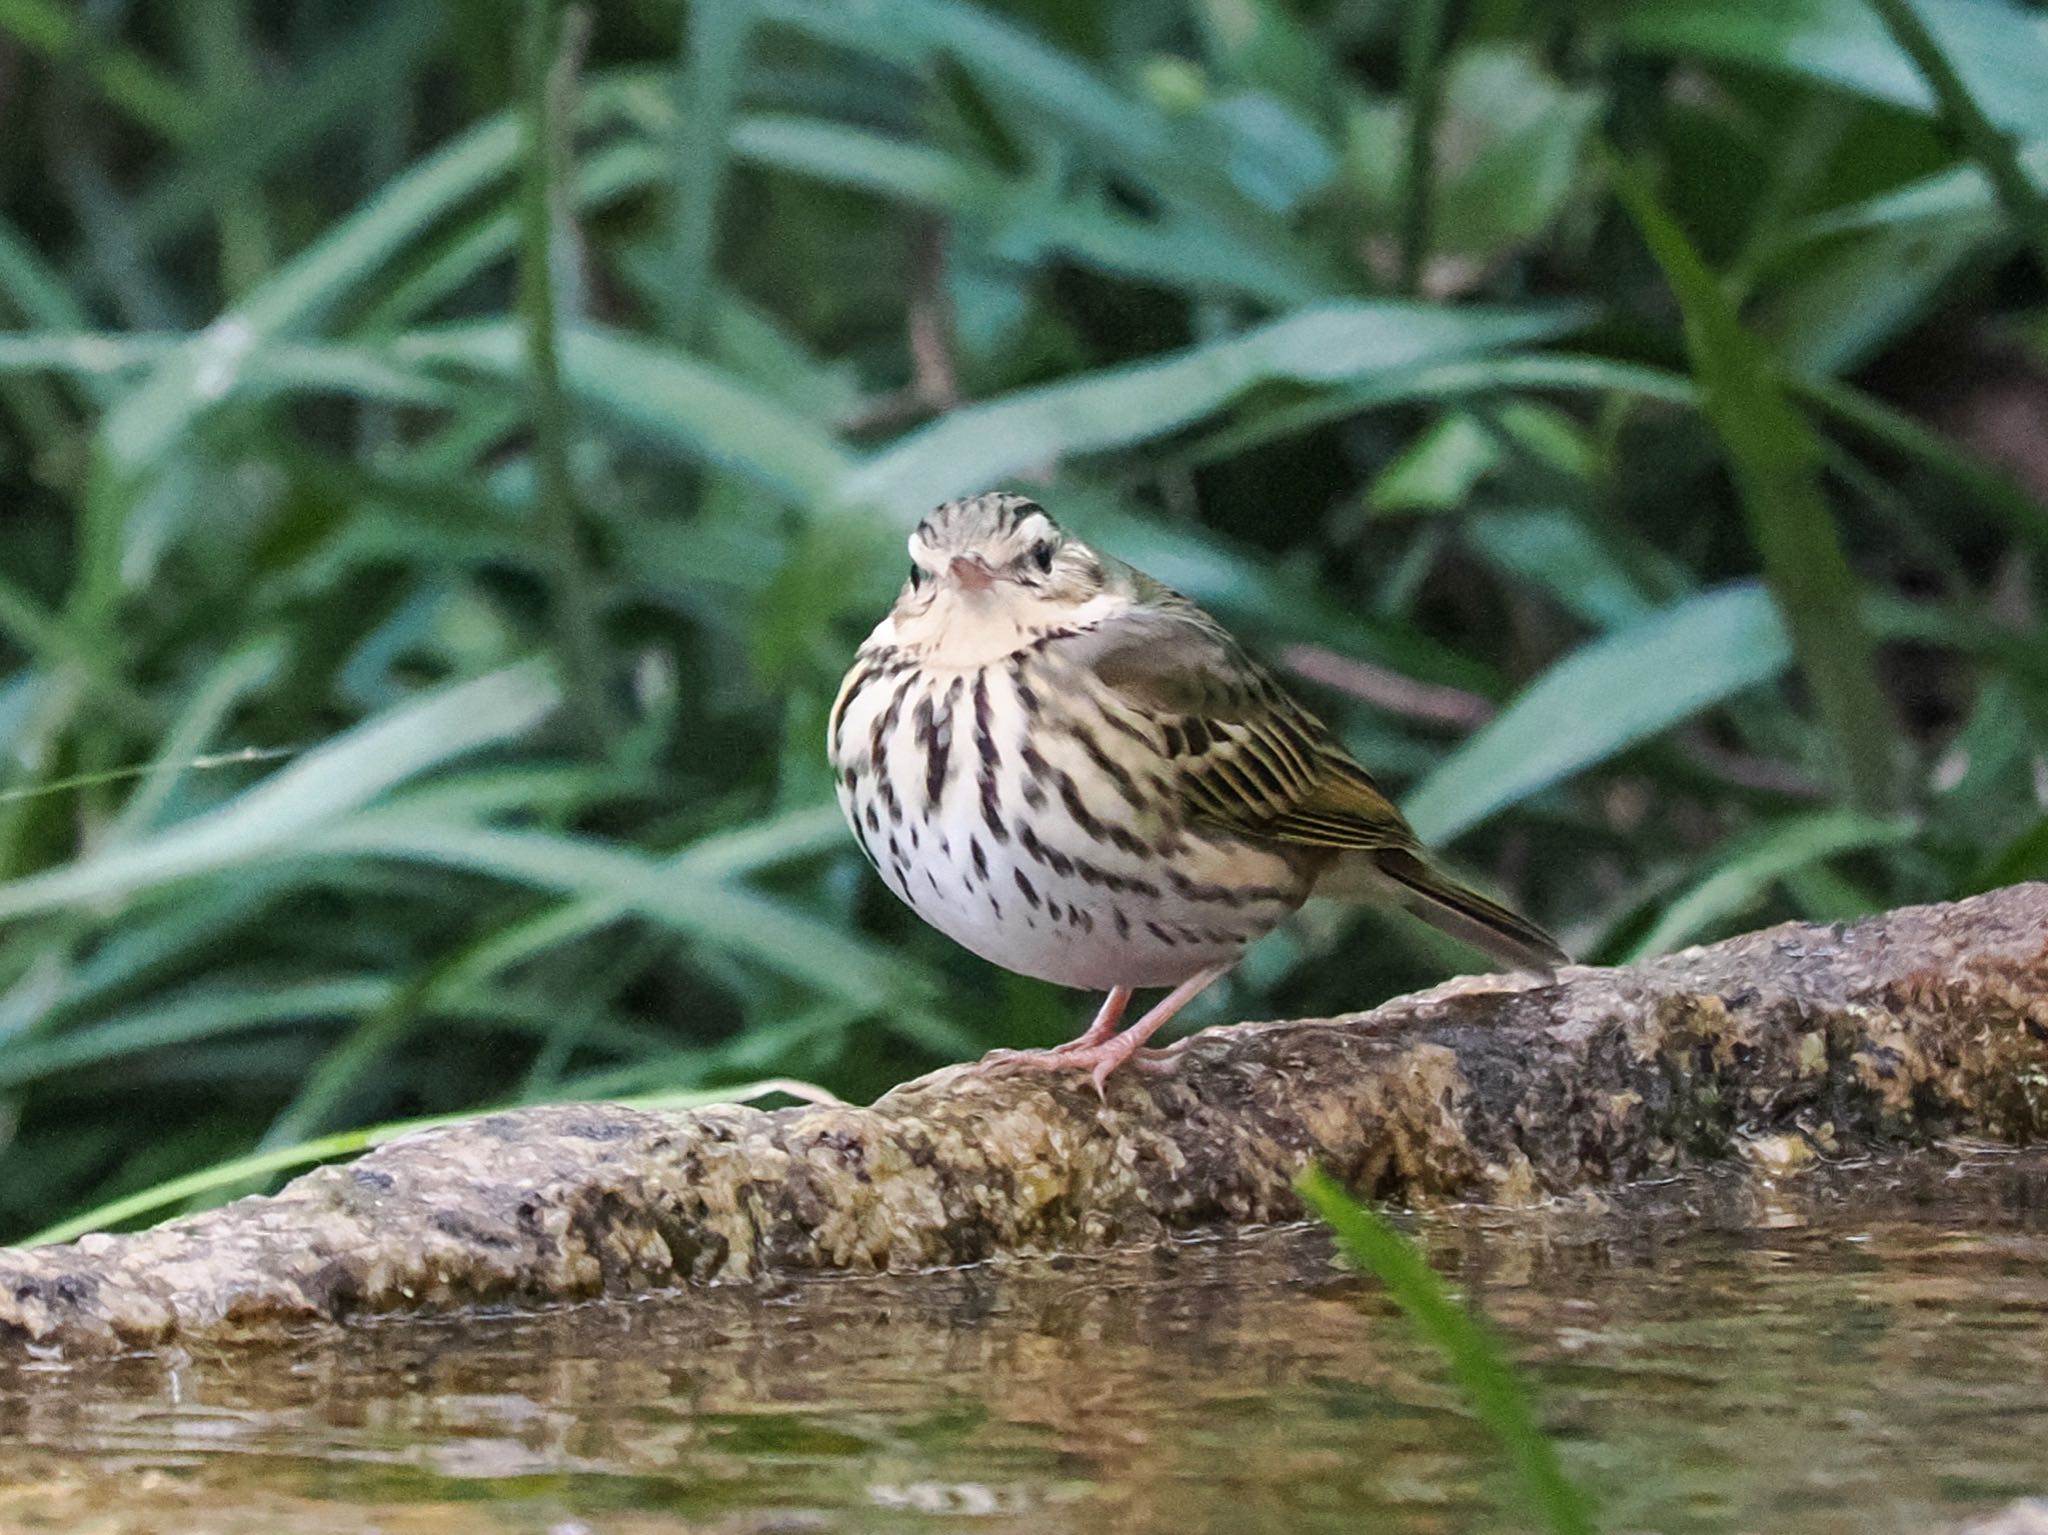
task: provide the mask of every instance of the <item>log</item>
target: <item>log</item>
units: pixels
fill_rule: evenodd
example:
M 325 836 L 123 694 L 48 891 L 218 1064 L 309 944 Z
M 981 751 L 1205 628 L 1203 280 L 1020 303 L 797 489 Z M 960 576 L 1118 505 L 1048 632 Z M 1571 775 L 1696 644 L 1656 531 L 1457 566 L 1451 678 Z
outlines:
M 1120 1073 L 1100 1102 L 1083 1074 L 953 1066 L 891 1092 L 871 1107 L 721 1108 L 663 1115 L 598 1103 L 529 1108 L 405 1136 L 352 1163 L 313 1170 L 281 1190 L 129 1236 L 95 1235 L 62 1247 L 0 1251 L 0 1352 L 84 1353 L 145 1347 L 230 1345 L 362 1315 L 556 1303 L 639 1291 L 834 1271 L 907 1271 L 1030 1252 L 1079 1251 L 1299 1218 L 1292 1180 L 1316 1160 L 1364 1195 L 1413 1206 L 1463 1200 L 1518 1204 L 1572 1196 L 1739 1155 L 1774 1173 L 1835 1152 L 1963 1137 L 2025 1143 L 2048 1129 L 2048 885 L 2034 882 L 1949 905 L 1902 909 L 1849 927 L 1789 924 L 1627 968 L 1571 967 L 1554 980 L 1470 978 L 1341 1018 L 1216 1027 L 1188 1041 L 1172 1076 Z

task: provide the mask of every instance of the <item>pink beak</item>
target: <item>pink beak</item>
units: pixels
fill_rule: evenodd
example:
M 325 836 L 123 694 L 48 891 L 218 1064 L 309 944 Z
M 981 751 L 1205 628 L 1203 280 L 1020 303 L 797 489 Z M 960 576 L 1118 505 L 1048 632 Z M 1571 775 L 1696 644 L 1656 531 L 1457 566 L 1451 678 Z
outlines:
M 965 591 L 977 592 L 989 590 L 995 580 L 994 573 L 981 560 L 972 556 L 960 555 L 952 559 L 950 569 L 954 581 Z

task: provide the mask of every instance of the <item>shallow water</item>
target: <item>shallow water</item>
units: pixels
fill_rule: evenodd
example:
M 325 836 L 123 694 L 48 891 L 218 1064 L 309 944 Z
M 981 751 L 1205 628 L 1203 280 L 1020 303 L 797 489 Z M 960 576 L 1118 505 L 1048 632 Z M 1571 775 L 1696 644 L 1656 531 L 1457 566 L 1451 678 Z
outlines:
M 1527 1529 L 1490 1440 L 1462 1410 L 1436 1361 L 1370 1284 L 1335 1269 L 1321 1233 L 1294 1229 L 1087 1260 L 1040 1259 L 904 1279 L 814 1281 L 448 1323 L 377 1323 L 281 1352 L 0 1369 L 0 1528 L 81 1532 L 292 1532 L 807 1535 L 811 1532 L 1355 1532 L 1432 1535 Z M 1568 1470 L 1597 1497 L 1610 1532 L 1930 1532 L 2048 1487 L 2048 1153 L 1833 1167 L 1774 1186 L 1726 1177 L 1635 1192 L 1616 1211 L 1460 1211 L 1421 1223 L 1433 1260 L 1479 1303 L 1522 1362 Z

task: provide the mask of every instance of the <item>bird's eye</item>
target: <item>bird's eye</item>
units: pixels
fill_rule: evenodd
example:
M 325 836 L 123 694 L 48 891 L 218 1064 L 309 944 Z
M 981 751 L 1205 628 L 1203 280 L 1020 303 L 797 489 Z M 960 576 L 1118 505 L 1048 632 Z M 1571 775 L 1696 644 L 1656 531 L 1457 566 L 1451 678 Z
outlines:
M 928 577 L 928 572 L 920 565 L 913 561 L 909 573 L 909 582 L 912 589 L 916 590 L 921 588 Z
M 1049 573 L 1052 567 L 1056 547 L 1050 541 L 1042 541 L 1035 546 L 1031 553 L 1040 571 Z

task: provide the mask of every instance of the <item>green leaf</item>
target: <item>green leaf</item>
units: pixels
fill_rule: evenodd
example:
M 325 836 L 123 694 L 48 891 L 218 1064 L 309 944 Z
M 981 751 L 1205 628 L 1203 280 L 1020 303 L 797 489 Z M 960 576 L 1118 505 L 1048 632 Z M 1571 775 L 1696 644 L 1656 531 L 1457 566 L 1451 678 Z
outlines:
M 1995 236 L 2000 226 L 2000 205 L 1989 180 L 1979 167 L 1964 164 L 1889 189 L 1859 201 L 1836 206 L 1792 226 L 1776 244 L 1779 255 L 1819 241 L 1848 235 L 1904 229 L 1966 231 L 1980 239 Z M 2019 152 L 2019 166 L 2038 192 L 2048 196 L 2048 141 L 2030 144 Z
M 0 1057 L 0 1089 L 14 1089 L 60 1072 L 105 1065 L 142 1051 L 170 1048 L 268 1026 L 345 1016 L 375 1008 L 387 1002 L 395 988 L 391 980 L 375 977 L 345 977 L 279 984 L 210 986 L 189 995 L 154 1001 L 131 1012 L 60 1032 L 11 1039 Z
M 562 335 L 564 382 L 581 402 L 690 458 L 724 468 L 806 506 L 829 506 L 852 467 L 852 458 L 829 433 L 787 407 L 718 370 L 652 341 L 597 329 L 579 329 Z M 390 354 L 407 368 L 444 369 L 490 377 L 511 388 L 523 374 L 523 351 L 517 331 L 509 325 L 489 324 L 407 334 L 390 344 Z
M 77 70 L 113 104 L 166 139 L 176 142 L 194 139 L 202 120 L 201 105 L 184 85 L 166 76 L 144 56 L 112 45 L 101 35 L 101 18 L 87 9 L 63 4 L 60 0 L 0 0 L 0 31 L 64 68 Z
M 1635 0 L 1619 12 L 1622 45 L 1647 52 L 1693 56 L 1798 76 L 1875 100 L 1932 113 L 1937 103 L 1925 80 L 1865 0 Z M 1927 24 L 1966 86 L 1992 120 L 2008 130 L 2031 137 L 2048 137 L 2048 47 L 2043 47 L 2038 16 L 2023 7 L 1982 0 L 1941 0 L 1922 9 Z
M 326 232 L 170 356 L 108 416 L 101 434 L 117 473 L 132 474 L 151 466 L 202 415 L 233 393 L 240 373 L 272 339 L 309 331 L 347 299 L 383 278 L 393 260 L 484 189 L 509 177 L 518 162 L 522 134 L 515 118 L 502 114 L 478 123 L 379 190 L 368 202 Z M 585 93 L 581 116 L 587 122 L 615 111 L 624 85 L 598 84 Z
M 1968 879 L 1966 889 L 1971 894 L 2029 880 L 2048 880 L 2048 814 L 2044 816 L 1987 859 Z
M 822 39 L 860 46 L 898 64 L 911 54 L 928 66 L 934 55 L 950 58 L 994 101 L 1088 152 L 1118 175 L 1149 189 L 1166 207 L 1221 232 L 1285 281 L 1287 301 L 1299 303 L 1336 292 L 1340 282 L 1313 248 L 1287 237 L 1230 179 L 1226 166 L 1263 157 L 1260 146 L 1227 119 L 1192 123 L 1170 116 L 1147 101 L 1120 91 L 1090 68 L 1004 17 L 950 0 L 870 0 L 856 28 L 846 28 L 843 6 L 807 0 L 783 0 L 763 12 Z
M 1483 513 L 1463 520 L 1460 535 L 1476 553 L 1507 575 L 1536 586 L 1596 629 L 1612 629 L 1650 617 L 1657 609 L 1641 582 L 1587 519 L 1564 507 L 1524 507 Z
M 1235 237 L 1228 228 L 1172 211 L 1144 220 L 1087 197 L 1050 198 L 1040 182 L 998 175 L 933 146 L 888 137 L 854 126 L 814 119 L 764 114 L 745 119 L 734 128 L 733 155 L 749 163 L 874 193 L 958 220 L 998 247 L 1007 260 L 1036 262 L 1062 257 L 1108 272 L 1200 292 L 1242 293 L 1280 304 L 1300 300 L 1303 290 L 1300 272 L 1265 249 Z
M 1733 304 L 1641 176 L 1618 164 L 1613 167 L 1618 191 L 1671 285 L 1684 316 L 1687 345 L 1702 390 L 1702 405 L 1727 451 L 1766 577 L 1783 613 L 1801 669 L 1831 739 L 1834 771 L 1852 805 L 1872 815 L 1892 807 L 1899 793 L 1894 728 L 1877 682 L 1871 641 L 1862 621 L 1860 588 L 1849 566 L 1819 483 L 1823 454 L 1819 439 L 1789 400 L 1768 354 L 1742 327 Z
M 818 990 L 874 1008 L 929 992 L 929 982 L 915 967 L 847 933 L 842 927 L 728 881 L 679 878 L 654 857 L 586 838 L 467 825 L 397 808 L 357 815 L 306 836 L 297 847 L 307 853 L 380 857 L 432 863 L 607 902 L 805 982 Z
M 1466 412 L 1449 411 L 1382 470 L 1368 494 L 1366 503 L 1374 513 L 1427 512 L 1450 510 L 1464 504 L 1481 480 L 1498 466 L 1502 453 L 1494 435 Z
M 1735 841 L 1718 852 L 1708 870 L 1667 907 L 1622 962 L 1635 962 L 1706 936 L 1750 909 L 1773 883 L 1842 854 L 1905 843 L 1919 832 L 1915 822 L 1898 818 L 1873 818 L 1853 811 L 1835 810 L 1784 820 Z
M 739 101 L 755 14 L 753 0 L 725 0 L 690 12 L 684 31 L 684 46 L 673 77 L 675 130 L 666 143 L 671 173 L 665 282 L 668 339 L 683 349 L 695 346 L 710 309 L 720 201 L 729 168 L 730 126 Z
M 2006 134 L 1992 123 L 1913 0 L 1869 0 L 1900 48 L 1911 57 L 1938 103 L 1944 122 L 1967 148 L 1997 192 L 2011 220 L 2031 246 L 2040 274 L 2048 277 L 2048 209 Z M 2039 19 L 2035 16 L 2035 47 L 2041 48 Z M 2043 72 L 2037 84 L 2048 87 L 2048 72 Z
M 2003 235 L 2000 229 L 1965 220 L 1925 227 L 1904 226 L 1876 231 L 1827 250 L 1772 286 L 1756 303 L 1753 316 L 1757 334 L 1767 337 L 1782 371 L 1799 382 L 1837 378 L 1868 363 L 1925 319 L 1937 296 L 1961 268 Z
M 554 711 L 559 699 L 553 683 L 537 670 L 519 667 L 441 689 L 390 710 L 309 751 L 233 801 L 151 836 L 119 845 L 58 868 L 0 885 L 0 919 L 122 900 L 166 884 L 293 850 L 320 828 L 368 804 L 395 786 L 459 756 L 525 733 Z
M 1584 312 L 1570 308 L 1490 309 L 1363 301 L 1315 306 L 1240 335 L 1146 362 L 1105 371 L 955 411 L 877 455 L 853 473 L 844 491 L 849 502 L 887 507 L 909 519 L 937 501 L 1000 484 L 1006 477 L 1080 455 L 1133 445 L 1176 431 L 1218 410 L 1257 383 L 1278 379 L 1310 384 L 1353 383 L 1452 358 L 1498 351 L 1566 334 L 1584 321 Z
M 1527 1393 L 1501 1349 L 1465 1307 L 1459 1305 L 1416 1246 L 1376 1213 L 1352 1199 L 1341 1185 L 1319 1168 L 1311 1168 L 1297 1181 L 1297 1191 L 1313 1212 L 1331 1227 L 1344 1254 L 1355 1267 L 1373 1274 L 1426 1342 L 1436 1351 L 1480 1421 L 1496 1436 L 1514 1468 L 1523 1496 L 1514 1511 L 1523 1519 L 1532 1516 L 1554 1535 L 1593 1535 L 1595 1525 L 1587 1500 L 1563 1473 L 1554 1447 L 1539 1423 Z
M 1404 809 L 1424 840 L 1445 842 L 1491 815 L 1782 673 L 1791 656 L 1784 626 L 1767 592 L 1745 584 L 1708 591 L 1606 635 L 1565 656 L 1526 689 L 1511 707 L 1466 742 L 1408 797 Z

